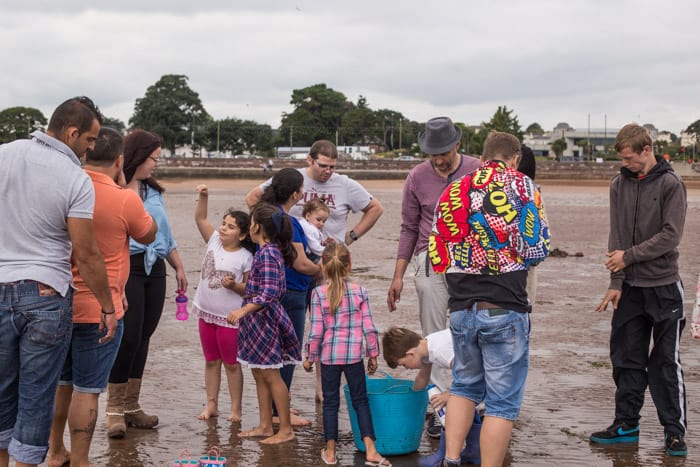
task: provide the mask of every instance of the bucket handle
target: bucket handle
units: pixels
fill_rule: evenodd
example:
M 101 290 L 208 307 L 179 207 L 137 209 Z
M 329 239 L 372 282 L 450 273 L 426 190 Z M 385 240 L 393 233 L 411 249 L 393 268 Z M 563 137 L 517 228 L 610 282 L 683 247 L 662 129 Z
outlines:
M 394 386 L 390 386 L 385 388 L 381 391 L 372 391 L 372 394 L 378 395 L 387 393 L 389 391 L 397 389 L 401 389 L 401 392 L 394 392 L 397 393 L 410 393 L 413 389 L 409 387 L 404 385 L 398 385 Z M 392 376 L 386 372 L 382 371 L 376 371 L 373 376 L 382 376 L 388 380 L 393 380 Z
M 382 376 L 386 379 L 393 379 L 391 375 L 384 371 L 381 371 L 377 370 L 372 376 Z

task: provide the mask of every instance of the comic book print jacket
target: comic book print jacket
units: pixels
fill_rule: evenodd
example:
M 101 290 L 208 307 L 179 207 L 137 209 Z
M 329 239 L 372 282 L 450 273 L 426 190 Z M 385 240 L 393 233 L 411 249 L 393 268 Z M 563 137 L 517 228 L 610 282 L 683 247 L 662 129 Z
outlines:
M 550 234 L 539 190 L 530 178 L 511 168 L 501 161 L 488 161 L 475 171 L 451 183 L 441 195 L 436 206 L 432 233 L 429 240 L 429 257 L 435 273 L 459 273 L 493 275 L 523 270 L 542 261 L 548 255 L 550 244 Z

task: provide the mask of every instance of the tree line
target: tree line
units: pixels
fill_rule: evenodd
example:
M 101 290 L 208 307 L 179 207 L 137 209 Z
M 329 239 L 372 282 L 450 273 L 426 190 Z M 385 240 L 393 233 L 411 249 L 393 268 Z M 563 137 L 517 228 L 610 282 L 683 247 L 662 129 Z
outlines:
M 293 107 L 292 112 L 282 112 L 281 126 L 275 130 L 269 125 L 232 117 L 215 120 L 206 110 L 197 92 L 189 87 L 187 75 L 167 74 L 147 88 L 143 97 L 136 99 L 133 113 L 127 125 L 118 119 L 107 117 L 104 124 L 123 132 L 130 128 L 141 128 L 160 134 L 165 146 L 173 155 L 177 146 L 191 144 L 195 152 L 203 147 L 211 151 L 241 153 L 246 151 L 271 156 L 276 146 L 310 146 L 316 139 L 327 139 L 344 146 L 373 144 L 382 146 L 388 151 L 403 150 L 416 153 L 418 134 L 423 130 L 423 123 L 415 121 L 392 109 L 371 109 L 365 97 L 360 95 L 355 103 L 351 101 L 342 93 L 319 83 L 292 91 L 290 103 Z M 486 136 L 490 130 L 507 131 L 522 140 L 524 133 L 543 133 L 539 123 L 531 123 L 524 132 L 515 114 L 505 106 L 499 106 L 490 120 L 475 126 L 455 122 L 462 130 L 461 150 L 469 154 L 480 154 Z M 0 111 L 0 143 L 27 137 L 32 131 L 44 129 L 48 119 L 37 109 L 28 107 L 12 107 Z M 687 131 L 700 137 L 700 119 L 689 126 Z M 559 141 L 551 147 L 555 153 L 564 152 Z

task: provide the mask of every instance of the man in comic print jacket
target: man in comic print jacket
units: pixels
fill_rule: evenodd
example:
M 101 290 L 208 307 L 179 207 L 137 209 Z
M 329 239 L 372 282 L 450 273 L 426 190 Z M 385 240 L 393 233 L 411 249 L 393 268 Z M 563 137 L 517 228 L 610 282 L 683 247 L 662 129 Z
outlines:
M 445 465 L 459 465 L 459 453 L 473 419 L 464 414 L 473 413 L 475 405 L 483 401 L 485 405 L 485 416 L 481 432 L 481 465 L 502 465 L 510 439 L 514 420 L 518 417 L 524 391 L 529 361 L 530 306 L 526 294 L 527 269 L 547 257 L 550 243 L 549 231 L 539 190 L 531 179 L 516 170 L 521 146 L 517 138 L 507 133 L 492 131 L 485 140 L 481 168 L 448 186 L 439 199 L 434 217 L 433 230 L 429 242 L 429 253 L 434 271 L 446 274 L 449 298 L 450 324 L 454 345 L 453 381 L 447 408 Z

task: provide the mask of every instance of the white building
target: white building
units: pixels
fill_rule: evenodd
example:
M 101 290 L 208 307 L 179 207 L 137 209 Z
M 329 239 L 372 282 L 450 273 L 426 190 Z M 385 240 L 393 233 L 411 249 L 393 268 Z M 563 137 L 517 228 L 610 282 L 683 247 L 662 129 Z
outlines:
M 597 153 L 605 150 L 606 145 L 611 146 L 613 145 L 619 129 L 615 128 L 586 128 L 576 129 L 571 127 L 568 123 L 563 122 L 556 125 L 552 131 L 547 131 L 540 135 L 526 134 L 522 142 L 530 147 L 536 155 L 555 157 L 551 147 L 552 142 L 559 139 L 564 139 L 567 144 L 562 156 L 564 160 L 581 160 L 595 157 Z M 649 132 L 653 141 L 665 139 L 671 137 L 659 132 L 653 124 L 645 124 L 644 126 Z

